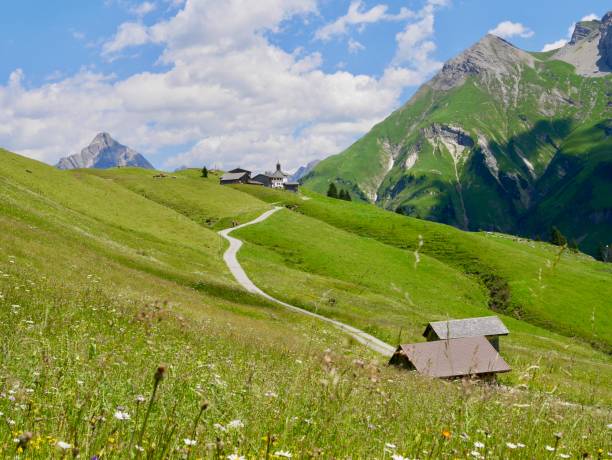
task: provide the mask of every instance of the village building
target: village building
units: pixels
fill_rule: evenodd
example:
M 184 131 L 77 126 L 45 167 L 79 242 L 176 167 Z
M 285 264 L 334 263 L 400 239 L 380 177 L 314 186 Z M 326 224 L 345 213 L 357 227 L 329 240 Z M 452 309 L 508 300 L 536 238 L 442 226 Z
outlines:
M 246 184 L 250 179 L 250 172 L 228 172 L 223 174 L 220 180 L 220 184 L 224 185 L 233 184 Z
M 470 337 L 400 345 L 388 363 L 410 370 L 414 370 L 424 375 L 437 378 L 449 378 L 476 377 L 487 380 L 494 380 L 497 373 L 508 372 L 512 369 L 509 366 L 486 338 L 482 337 Z
M 428 341 L 433 341 L 483 336 L 488 340 L 496 351 L 499 351 L 499 337 L 508 335 L 509 331 L 500 319 L 496 316 L 490 316 L 488 317 L 482 317 L 454 320 L 431 322 L 427 325 L 423 335 Z
M 269 188 L 280 189 L 296 192 L 299 190 L 299 182 L 289 182 L 290 174 L 286 173 L 282 171 L 280 163 L 277 163 L 275 172 L 266 172 L 258 174 L 251 178 L 251 172 L 240 168 L 236 168 L 223 175 L 220 182 L 222 184 L 231 184 L 240 183 L 254 185 L 262 185 Z

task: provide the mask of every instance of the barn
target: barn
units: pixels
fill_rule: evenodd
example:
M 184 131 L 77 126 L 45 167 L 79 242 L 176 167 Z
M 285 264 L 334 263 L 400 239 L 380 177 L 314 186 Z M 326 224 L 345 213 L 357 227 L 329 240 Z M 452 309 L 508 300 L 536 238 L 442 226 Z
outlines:
M 229 172 L 224 174 L 220 179 L 220 184 L 224 185 L 231 184 L 244 184 L 249 182 L 250 178 L 250 173 L 247 171 L 243 172 Z
M 415 370 L 421 374 L 437 378 L 458 378 L 471 376 L 494 381 L 496 373 L 507 372 L 511 370 L 509 366 L 486 338 L 482 337 L 470 337 L 400 345 L 388 363 L 410 370 Z
M 490 316 L 488 317 L 481 317 L 433 322 L 429 323 L 424 331 L 423 336 L 429 341 L 452 339 L 483 336 L 487 338 L 496 351 L 499 351 L 499 337 L 508 335 L 509 331 L 500 319 L 496 316 Z

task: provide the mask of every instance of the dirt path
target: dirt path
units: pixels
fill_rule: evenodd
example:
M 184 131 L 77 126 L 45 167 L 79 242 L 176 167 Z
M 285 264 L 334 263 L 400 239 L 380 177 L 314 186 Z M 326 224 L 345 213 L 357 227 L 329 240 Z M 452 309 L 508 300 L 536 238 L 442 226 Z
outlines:
M 343 323 L 309 311 L 297 307 L 284 302 L 273 297 L 261 290 L 251 281 L 238 261 L 237 254 L 242 245 L 242 241 L 229 235 L 233 231 L 244 227 L 262 222 L 283 208 L 278 207 L 264 213 L 256 219 L 241 225 L 217 232 L 231 244 L 223 256 L 225 262 L 238 283 L 251 293 L 257 294 L 288 309 L 317 319 L 331 324 L 350 335 L 357 341 L 363 344 L 376 352 L 386 356 L 391 356 L 395 350 L 392 346 L 361 330 Z

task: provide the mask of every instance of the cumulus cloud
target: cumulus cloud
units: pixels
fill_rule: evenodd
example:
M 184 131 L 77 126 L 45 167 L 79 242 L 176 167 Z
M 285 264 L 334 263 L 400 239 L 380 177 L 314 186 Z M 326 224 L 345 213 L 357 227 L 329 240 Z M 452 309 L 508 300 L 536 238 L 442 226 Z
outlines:
M 396 35 L 397 49 L 392 64 L 397 67 L 408 67 L 411 69 L 403 69 L 398 73 L 405 76 L 407 82 L 412 82 L 409 84 L 417 84 L 423 81 L 427 76 L 442 67 L 442 63 L 432 58 L 432 53 L 436 50 L 436 46 L 432 39 L 434 34 L 435 12 L 437 8 L 448 5 L 445 0 L 429 0 L 421 10 L 416 15 L 416 21 L 407 24 L 403 30 Z
M 347 13 L 334 21 L 320 28 L 315 34 L 315 38 L 322 40 L 328 40 L 334 36 L 347 34 L 350 26 L 362 26 L 383 21 L 400 21 L 411 17 L 415 14 L 410 10 L 404 7 L 396 14 L 388 14 L 388 5 L 378 4 L 369 9 L 365 9 L 365 6 L 362 0 L 353 0 L 350 4 Z
M 490 33 L 502 38 L 511 38 L 517 36 L 523 38 L 529 38 L 533 36 L 534 32 L 530 29 L 522 24 L 517 22 L 507 21 L 503 21 L 497 25 L 494 29 L 489 30 L 489 34 Z
M 568 39 L 560 39 L 554 42 L 545 44 L 541 50 L 543 52 L 551 51 L 560 48 L 564 46 L 568 43 Z
M 441 5 L 440 0 L 432 0 L 415 16 L 412 29 L 407 26 L 397 38 L 398 56 L 380 77 L 353 74 L 343 70 L 324 72 L 321 55 L 300 50 L 290 53 L 272 44 L 267 38 L 267 32 L 280 30 L 285 20 L 317 13 L 316 0 L 260 0 L 246 3 L 241 0 L 187 0 L 171 17 L 148 26 L 135 22 L 124 23 L 103 47 L 102 54 L 111 57 L 130 47 L 156 42 L 162 48 L 159 60 L 168 66 L 164 70 L 141 72 L 122 79 L 83 68 L 75 75 L 32 88 L 25 86 L 23 72 L 17 69 L 0 88 L 0 143 L 20 153 L 49 162 L 79 150 L 99 131 L 108 131 L 123 142 L 147 155 L 156 165 L 168 168 L 189 165 L 215 164 L 219 167 L 245 166 L 254 169 L 269 168 L 278 158 L 288 170 L 316 158 L 339 152 L 396 108 L 405 86 L 422 83 L 426 72 L 420 67 L 433 68 L 439 64 L 431 60 L 434 9 Z M 156 152 L 175 152 L 169 159 L 156 161 Z
M 144 45 L 152 41 L 152 38 L 147 27 L 140 23 L 134 22 L 127 22 L 120 25 L 116 33 L 111 40 L 104 43 L 102 49 L 102 54 L 105 56 L 110 56 L 119 52 L 128 47 Z

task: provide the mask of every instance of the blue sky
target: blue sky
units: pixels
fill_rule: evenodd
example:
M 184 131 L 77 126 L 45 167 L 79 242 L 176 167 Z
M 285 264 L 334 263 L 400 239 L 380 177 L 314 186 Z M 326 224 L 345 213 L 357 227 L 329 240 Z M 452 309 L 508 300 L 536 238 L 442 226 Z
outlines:
M 83 147 L 99 131 L 109 131 L 120 141 L 142 151 L 157 167 L 171 169 L 177 166 L 207 164 L 229 167 L 239 164 L 260 170 L 280 158 L 290 170 L 312 159 L 338 153 L 402 103 L 445 61 L 493 30 L 521 48 L 535 51 L 565 38 L 572 23 L 588 15 L 603 16 L 606 3 L 600 0 L 567 1 L 403 0 L 376 1 L 314 0 L 259 0 L 255 2 L 236 0 L 151 0 L 147 2 L 127 0 L 57 0 L 52 2 L 24 0 L 6 3 L 0 21 L 0 93 L 0 145 L 50 163 Z

